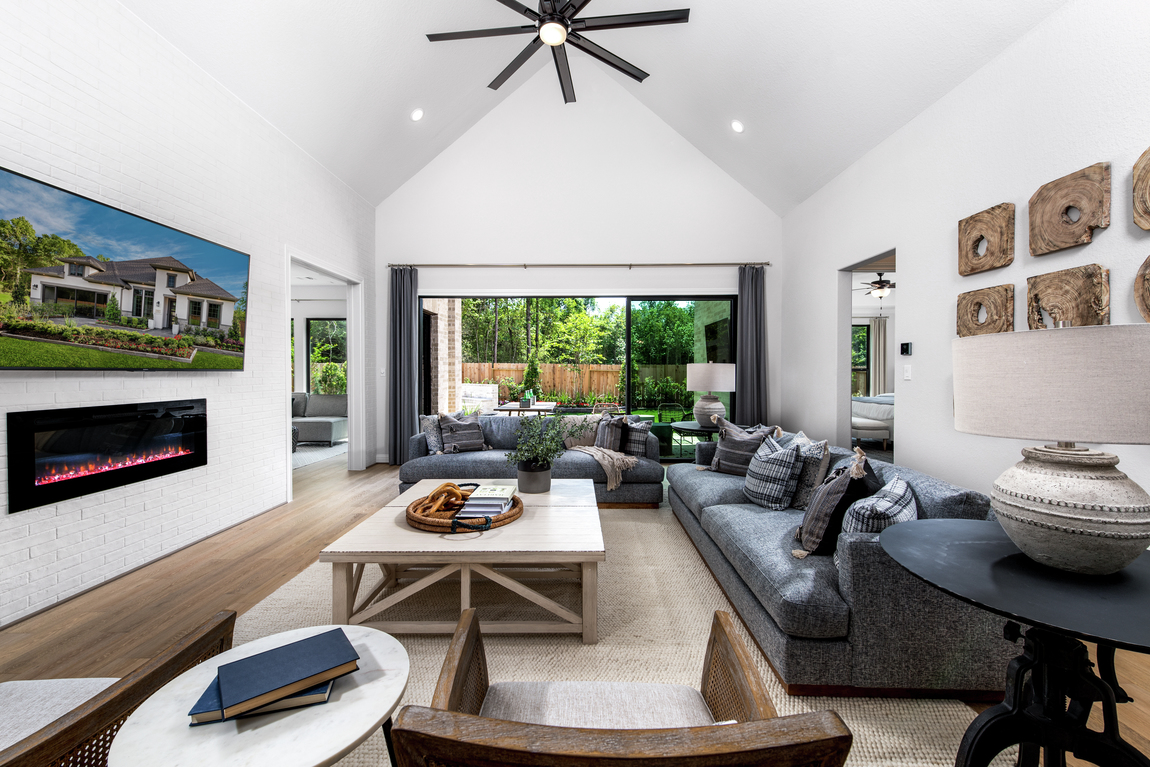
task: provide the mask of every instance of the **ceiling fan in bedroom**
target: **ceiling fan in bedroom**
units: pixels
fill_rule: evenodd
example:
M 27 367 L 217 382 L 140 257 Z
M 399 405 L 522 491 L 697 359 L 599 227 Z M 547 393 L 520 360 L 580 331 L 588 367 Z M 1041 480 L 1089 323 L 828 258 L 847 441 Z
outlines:
M 551 48 L 565 103 L 572 103 L 576 101 L 566 48 L 569 44 L 639 82 L 648 77 L 648 73 L 629 63 L 584 37 L 583 32 L 601 30 L 688 22 L 690 9 L 636 13 L 608 16 L 576 18 L 591 0 L 539 0 L 538 12 L 514 0 L 496 0 L 532 21 L 529 25 L 431 34 L 426 35 L 431 42 L 523 34 L 534 34 L 534 38 L 488 86 L 495 91 L 514 74 L 536 52 L 545 45 Z
M 878 279 L 867 283 L 859 283 L 865 287 L 855 289 L 855 291 L 865 290 L 868 294 L 881 299 L 889 295 L 891 291 L 896 287 L 896 284 L 883 278 L 883 272 L 877 272 Z

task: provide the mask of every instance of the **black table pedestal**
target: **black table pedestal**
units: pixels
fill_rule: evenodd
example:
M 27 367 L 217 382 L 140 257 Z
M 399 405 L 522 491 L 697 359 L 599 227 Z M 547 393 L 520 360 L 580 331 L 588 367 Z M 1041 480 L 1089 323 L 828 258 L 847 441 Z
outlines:
M 1100 677 L 1094 673 L 1086 646 L 1076 639 L 1037 626 L 1026 631 L 1024 652 L 1009 663 L 1004 701 L 978 715 L 961 742 L 955 767 L 984 767 L 1003 750 L 1013 745 L 1020 745 L 1019 766 L 1038 767 L 1038 747 L 1045 748 L 1044 767 L 1065 767 L 1065 755 L 1070 752 L 1080 759 L 1109 767 L 1150 767 L 1150 761 L 1119 736 L 1116 703 L 1131 700 L 1118 684 L 1114 669 L 1114 647 L 1098 646 Z M 1087 729 L 1087 721 L 1094 702 L 1102 705 L 1104 728 L 1101 733 Z M 1019 624 L 1010 621 L 1006 627 L 1006 639 L 1016 641 L 1021 635 Z

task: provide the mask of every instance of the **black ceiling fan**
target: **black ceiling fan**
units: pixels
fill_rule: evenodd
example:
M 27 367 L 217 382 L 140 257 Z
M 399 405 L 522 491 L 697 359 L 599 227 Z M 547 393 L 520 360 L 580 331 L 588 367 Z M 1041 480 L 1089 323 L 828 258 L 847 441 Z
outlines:
M 581 18 L 575 18 L 591 0 L 539 0 L 539 11 L 534 10 L 514 0 L 496 0 L 534 22 L 528 25 L 444 33 L 427 34 L 428 39 L 433 42 L 521 34 L 535 34 L 534 38 L 487 87 L 496 90 L 544 45 L 550 46 L 566 104 L 576 101 L 566 50 L 567 43 L 640 82 L 649 77 L 647 73 L 587 39 L 581 33 L 587 31 L 688 22 L 690 9 L 661 11 Z
M 878 279 L 867 283 L 859 283 L 865 287 L 855 289 L 855 291 L 864 290 L 870 294 L 878 296 L 880 299 L 889 294 L 890 290 L 895 288 L 896 284 L 883 278 L 883 272 L 877 272 Z

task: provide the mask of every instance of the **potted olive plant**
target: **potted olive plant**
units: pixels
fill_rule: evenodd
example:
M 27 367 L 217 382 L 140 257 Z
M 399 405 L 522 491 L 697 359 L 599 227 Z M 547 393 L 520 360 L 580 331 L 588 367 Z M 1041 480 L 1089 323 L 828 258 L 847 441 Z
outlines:
M 582 436 L 592 425 L 585 421 L 581 423 L 567 423 L 563 418 L 546 418 L 541 415 L 521 418 L 517 431 L 517 447 L 507 454 L 508 464 L 518 464 L 518 486 L 521 493 L 541 493 L 550 491 L 551 479 L 551 465 L 555 458 L 565 450 L 564 440 L 570 436 Z

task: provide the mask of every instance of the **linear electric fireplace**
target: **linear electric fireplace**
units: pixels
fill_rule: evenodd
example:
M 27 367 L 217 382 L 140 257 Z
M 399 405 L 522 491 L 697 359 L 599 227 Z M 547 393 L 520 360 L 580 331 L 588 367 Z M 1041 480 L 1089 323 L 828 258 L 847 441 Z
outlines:
M 123 405 L 17 412 L 8 412 L 8 484 L 9 514 L 205 465 L 207 461 L 206 438 L 206 400 L 198 399 Z

